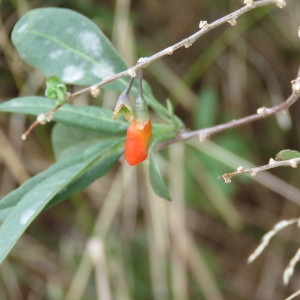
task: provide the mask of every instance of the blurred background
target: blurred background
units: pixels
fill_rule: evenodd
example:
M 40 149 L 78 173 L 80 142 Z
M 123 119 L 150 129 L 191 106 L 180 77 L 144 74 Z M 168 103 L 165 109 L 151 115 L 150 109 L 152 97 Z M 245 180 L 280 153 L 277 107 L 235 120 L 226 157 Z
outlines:
M 147 300 L 230 299 L 245 300 L 252 299 L 271 300 L 284 299 L 300 288 L 299 266 L 288 286 L 282 284 L 283 271 L 299 247 L 299 230 L 295 227 L 287 228 L 277 235 L 261 256 L 253 264 L 247 265 L 247 258 L 260 242 L 261 237 L 278 221 L 298 217 L 300 200 L 299 169 L 281 168 L 253 177 L 246 175 L 234 178 L 230 184 L 225 184 L 218 176 L 242 166 L 265 164 L 282 149 L 300 149 L 300 106 L 296 103 L 290 110 L 290 114 L 281 114 L 262 121 L 216 135 L 201 144 L 197 139 L 171 146 L 158 153 L 159 165 L 167 182 L 174 201 L 170 203 L 157 197 L 149 185 L 146 163 L 133 168 L 121 161 L 107 174 L 81 193 L 42 213 L 29 228 L 0 268 L 0 299 L 56 299 Z M 255 113 L 260 106 L 275 106 L 291 94 L 290 81 L 296 77 L 300 62 L 300 40 L 298 34 L 300 19 L 299 0 L 289 0 L 283 10 L 271 5 L 257 9 L 239 18 L 236 26 L 224 25 L 208 33 L 188 49 L 180 49 L 173 54 L 154 63 L 145 70 L 145 77 L 151 85 L 155 95 L 163 104 L 168 97 L 174 105 L 176 113 L 190 129 L 204 128 Z M 52 0 L 0 0 L 0 102 L 19 96 L 43 94 L 45 79 L 40 73 L 23 62 L 11 44 L 10 33 L 17 20 L 31 8 L 53 6 L 70 8 L 91 18 L 107 35 L 128 65 L 133 65 L 139 56 L 149 56 L 197 31 L 200 19 L 211 22 L 241 7 L 244 1 L 234 0 L 158 0 L 146 1 L 114 0 Z M 26 180 L 50 166 L 55 161 L 51 146 L 51 124 L 38 127 L 24 143 L 20 137 L 33 119 L 22 115 L 0 113 L 0 197 L 4 196 Z M 84 95 L 75 100 L 75 105 L 99 105 L 113 109 L 117 95 L 106 91 L 96 100 Z

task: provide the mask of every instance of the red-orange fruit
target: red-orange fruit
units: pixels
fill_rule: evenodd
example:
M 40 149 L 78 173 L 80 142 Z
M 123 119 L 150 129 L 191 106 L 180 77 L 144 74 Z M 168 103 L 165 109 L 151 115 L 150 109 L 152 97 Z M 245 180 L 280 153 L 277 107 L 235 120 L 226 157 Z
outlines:
M 125 158 L 129 165 L 133 166 L 138 164 L 145 160 L 148 156 L 148 149 L 152 133 L 152 128 L 151 121 L 149 120 L 143 125 L 139 124 L 135 121 L 132 122 L 128 128 L 126 137 L 125 146 Z

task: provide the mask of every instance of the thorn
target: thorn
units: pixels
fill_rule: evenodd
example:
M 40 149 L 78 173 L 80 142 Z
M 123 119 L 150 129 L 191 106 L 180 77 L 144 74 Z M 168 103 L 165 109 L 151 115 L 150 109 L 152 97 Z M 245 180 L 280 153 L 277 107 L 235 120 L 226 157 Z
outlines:
M 228 19 L 228 23 L 232 26 L 235 26 L 237 24 L 237 20 L 234 18 L 229 20 Z
M 300 79 L 298 78 L 295 80 L 293 80 L 291 81 L 293 93 L 294 92 L 298 94 L 300 94 Z
M 292 160 L 291 159 L 290 164 L 292 168 L 297 168 L 298 167 L 297 160 Z
M 192 43 L 190 42 L 191 43 L 187 43 L 183 46 L 186 48 L 188 48 L 192 46 Z
M 276 163 L 276 161 L 272 158 L 270 158 L 269 163 L 270 165 Z
M 225 183 L 230 183 L 231 181 L 231 179 L 229 178 L 225 178 Z
M 45 114 L 41 114 L 37 116 L 36 120 L 39 124 L 43 125 L 47 123 L 47 118 Z
M 146 59 L 148 57 L 140 57 L 137 62 L 138 63 L 143 63 Z
M 244 167 L 240 166 L 237 168 L 237 172 L 241 173 L 242 172 L 244 171 Z
M 168 47 L 165 51 L 168 55 L 172 55 L 174 51 L 173 47 Z
M 244 4 L 247 5 L 253 5 L 254 1 L 252 0 L 244 0 Z
M 207 26 L 208 24 L 209 23 L 205 20 L 201 20 L 199 24 L 199 28 L 201 29 Z
M 128 74 L 133 78 L 137 77 L 136 76 L 136 72 L 134 70 L 130 69 L 129 71 L 128 69 Z M 139 60 L 140 60 L 140 59 L 139 58 Z
M 278 7 L 282 9 L 283 8 L 287 5 L 286 4 L 285 0 L 277 0 L 276 5 Z
M 265 116 L 267 113 L 267 108 L 265 107 L 261 107 L 257 109 L 257 114 Z
M 95 98 L 99 96 L 101 91 L 100 90 L 97 86 L 93 86 L 90 88 L 90 92 L 92 96 L 93 97 Z

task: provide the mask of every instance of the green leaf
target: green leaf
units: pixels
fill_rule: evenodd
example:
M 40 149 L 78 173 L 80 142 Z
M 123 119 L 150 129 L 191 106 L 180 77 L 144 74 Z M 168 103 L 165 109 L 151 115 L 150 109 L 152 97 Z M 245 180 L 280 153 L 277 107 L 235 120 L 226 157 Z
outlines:
M 127 122 L 120 120 L 112 120 L 112 111 L 93 106 L 76 106 L 68 104 L 64 104 L 59 110 L 54 113 L 53 120 L 59 122 L 69 125 L 109 133 L 118 134 L 122 134 L 126 132 L 128 126 Z M 55 106 L 55 101 L 44 97 L 34 96 L 15 98 L 0 104 L 0 111 L 29 114 L 38 116 L 40 114 L 45 113 Z
M 23 16 L 17 23 L 14 28 L 12 34 L 12 40 L 20 55 L 26 62 L 40 70 L 46 76 L 57 76 L 65 83 L 81 85 L 91 85 L 96 83 L 107 77 L 115 74 L 127 69 L 125 64 L 109 41 L 99 28 L 90 20 L 86 17 L 72 10 L 61 8 L 39 8 L 30 11 Z M 117 89 L 121 90 L 126 86 L 123 78 L 114 84 Z
M 63 84 L 59 78 L 55 76 L 50 76 L 47 80 L 46 85 L 45 96 L 51 99 L 56 99 L 57 106 L 58 105 L 62 105 L 66 103 L 67 99 L 67 88 L 65 84 Z
M 27 13 L 18 21 L 13 30 L 12 35 L 12 40 L 20 55 L 26 62 L 40 70 L 46 77 L 55 76 L 61 79 L 65 83 L 84 85 L 92 85 L 99 82 L 103 79 L 127 69 L 126 65 L 109 41 L 98 27 L 94 23 L 84 16 L 78 13 L 68 9 L 58 8 L 41 8 L 32 10 Z M 148 84 L 144 81 L 144 95 L 149 106 L 163 119 L 182 127 L 182 122 L 155 99 Z M 103 87 L 124 91 L 128 84 L 128 79 L 123 77 Z M 137 84 L 134 84 L 132 91 L 136 96 Z
M 32 187 L 37 185 L 44 180 L 46 180 L 48 176 L 51 176 L 53 172 L 57 172 L 64 168 L 68 162 L 71 158 L 71 157 L 66 160 L 64 160 L 60 163 L 56 163 L 45 171 L 40 173 L 33 177 L 29 180 L 24 183 L 17 189 L 16 189 L 10 193 L 0 201 L 0 223 L 4 220 L 10 212 L 13 207 L 19 202 L 23 195 L 29 192 L 32 188 Z M 123 153 L 124 149 L 123 145 L 125 141 L 122 139 L 116 139 L 113 141 L 98 141 L 96 144 L 101 148 L 102 146 L 105 151 L 98 153 L 104 156 L 102 157 L 103 161 L 99 161 L 97 166 L 93 167 L 94 168 L 104 166 L 102 170 L 98 169 L 98 177 L 102 176 L 105 172 L 106 164 L 109 164 L 113 159 L 117 160 L 119 156 Z M 71 190 L 69 188 L 63 191 L 66 193 L 66 197 L 71 194 Z M 75 162 L 82 157 L 77 155 L 70 163 Z M 90 169 L 87 173 L 83 174 L 82 177 L 83 179 L 85 175 L 90 176 Z M 117 150 L 114 150 L 113 144 L 116 144 Z M 61 200 L 61 193 L 59 197 Z M 116 141 L 120 141 L 117 144 Z M 79 190 L 74 190 L 75 192 Z M 78 181 L 79 179 L 75 180 Z
M 157 145 L 160 141 L 158 140 L 154 140 L 156 141 L 153 141 L 149 150 L 150 153 L 149 158 L 149 172 L 150 182 L 152 187 L 154 191 L 158 196 L 170 201 L 171 201 L 171 197 L 170 196 L 165 182 L 161 174 L 156 162 L 155 155 L 155 150 Z
M 0 209 L 7 209 L 12 202 L 15 206 L 10 211 L 0 228 L 0 264 L 4 259 L 22 234 L 33 220 L 45 207 L 50 201 L 56 195 L 72 182 L 77 179 L 99 162 L 103 157 L 108 158 L 111 148 L 120 147 L 121 145 L 120 140 L 112 144 L 111 141 L 102 141 L 90 147 L 81 153 L 56 163 L 45 171 L 34 177 L 4 198 L 0 203 Z
M 295 150 L 285 149 L 276 154 L 275 160 L 278 161 L 290 160 L 291 159 L 300 158 L 300 152 Z
M 201 91 L 199 95 L 199 99 L 196 105 L 196 107 L 194 111 L 194 118 L 195 128 L 204 128 L 215 125 L 217 111 L 218 107 L 218 101 L 216 92 L 214 88 L 210 87 L 204 87 Z
M 103 156 L 97 165 L 96 165 L 70 184 L 54 197 L 49 203 L 46 207 L 47 208 L 57 204 L 65 199 L 71 195 L 82 190 L 88 186 L 97 179 L 106 174 L 117 161 L 124 152 L 123 143 L 116 145 L 115 149 L 109 148 L 107 152 L 107 157 Z
M 160 117 L 164 120 L 172 124 L 173 124 L 179 129 L 184 127 L 184 125 L 180 119 L 175 115 L 173 114 L 173 110 L 171 109 L 170 111 L 170 102 L 169 104 L 168 102 L 166 107 L 161 104 L 161 103 L 157 101 L 152 92 L 152 90 L 149 84 L 145 81 L 143 81 L 143 90 L 146 102 L 153 110 Z M 135 90 L 137 85 L 133 85 L 133 90 Z
M 54 152 L 56 160 L 60 160 L 70 156 L 75 155 L 83 151 L 93 144 L 97 143 L 100 140 L 111 140 L 115 139 L 115 135 L 104 133 L 94 130 L 87 129 L 66 125 L 61 123 L 57 123 L 53 128 L 51 135 L 52 145 Z

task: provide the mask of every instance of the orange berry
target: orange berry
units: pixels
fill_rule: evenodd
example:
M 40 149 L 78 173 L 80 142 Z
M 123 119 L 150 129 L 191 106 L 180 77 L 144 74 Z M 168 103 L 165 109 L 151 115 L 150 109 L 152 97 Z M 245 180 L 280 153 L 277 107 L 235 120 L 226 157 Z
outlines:
M 133 121 L 128 128 L 126 137 L 125 146 L 125 158 L 129 165 L 133 166 L 138 164 L 145 160 L 148 156 L 148 149 L 150 141 L 152 134 L 152 128 L 151 121 L 149 120 L 143 124 Z

